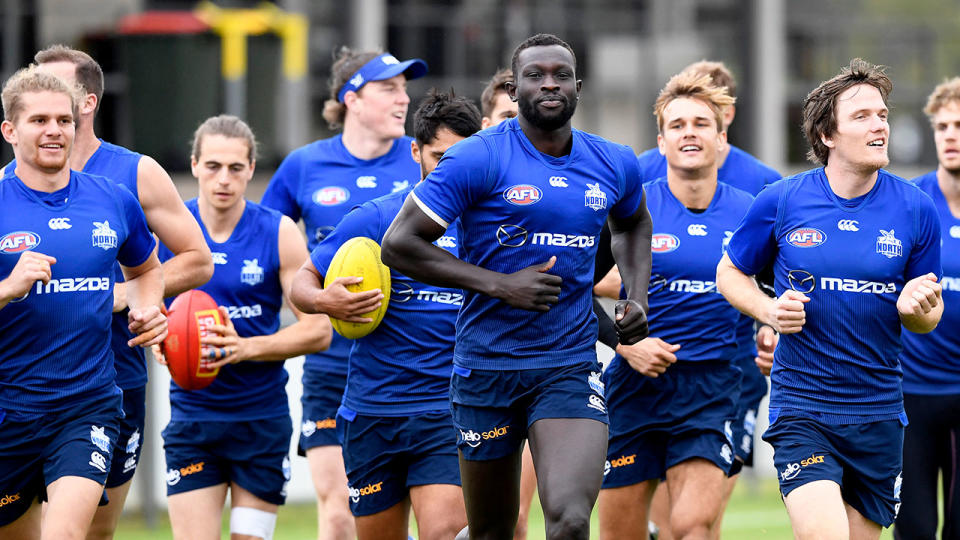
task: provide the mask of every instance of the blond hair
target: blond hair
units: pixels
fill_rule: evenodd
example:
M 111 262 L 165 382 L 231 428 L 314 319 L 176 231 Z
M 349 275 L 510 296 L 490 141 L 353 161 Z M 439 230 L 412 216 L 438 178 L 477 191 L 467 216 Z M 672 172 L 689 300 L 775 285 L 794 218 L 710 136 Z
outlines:
M 40 70 L 37 66 L 32 64 L 28 67 L 18 70 L 4 83 L 1 97 L 5 120 L 15 123 L 19 114 L 24 109 L 23 95 L 29 93 L 51 92 L 67 94 L 71 101 L 71 108 L 75 122 L 79 115 L 79 104 L 83 96 L 78 88 L 69 84 L 58 76 Z
M 951 79 L 946 80 L 937 86 L 928 98 L 924 111 L 928 117 L 932 120 L 939 110 L 950 102 L 960 102 L 960 77 L 954 77 Z
M 670 102 L 680 98 L 686 98 L 698 100 L 707 105 L 714 114 L 718 132 L 723 131 L 723 114 L 725 109 L 735 103 L 735 98 L 728 94 L 725 87 L 716 86 L 710 76 L 693 71 L 685 70 L 671 78 L 660 92 L 654 105 L 654 113 L 657 119 L 658 130 L 662 132 L 665 109 Z

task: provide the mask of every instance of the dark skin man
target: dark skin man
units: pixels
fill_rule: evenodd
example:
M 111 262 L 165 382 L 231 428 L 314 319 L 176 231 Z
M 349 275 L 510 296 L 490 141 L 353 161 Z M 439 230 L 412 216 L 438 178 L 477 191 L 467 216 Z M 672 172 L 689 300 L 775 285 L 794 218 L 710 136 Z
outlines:
M 556 255 L 541 263 L 510 273 L 500 273 L 459 260 L 431 243 L 442 235 L 445 229 L 409 198 L 384 237 L 382 257 L 385 263 L 398 271 L 434 285 L 460 288 L 492 297 L 521 310 L 546 312 L 558 303 L 563 286 L 562 277 L 548 273 L 557 261 Z M 591 418 L 541 418 L 530 425 L 528 434 L 536 469 L 548 538 L 588 538 L 589 517 L 601 484 L 607 441 L 607 425 Z M 518 121 L 524 135 L 540 153 L 558 157 L 570 154 L 573 144 L 571 121 L 582 84 L 576 77 L 576 60 L 565 45 L 553 44 L 520 47 L 515 63 L 516 83 L 507 87 L 511 99 L 519 103 Z M 460 465 L 471 538 L 512 538 L 518 510 L 521 446 L 513 454 L 497 459 L 478 461 L 461 458 Z M 637 210 L 625 220 L 609 215 L 613 253 L 622 271 L 628 299 L 617 303 L 617 329 L 622 343 L 633 344 L 647 336 L 646 301 L 651 262 L 650 247 L 652 224 L 643 196 Z

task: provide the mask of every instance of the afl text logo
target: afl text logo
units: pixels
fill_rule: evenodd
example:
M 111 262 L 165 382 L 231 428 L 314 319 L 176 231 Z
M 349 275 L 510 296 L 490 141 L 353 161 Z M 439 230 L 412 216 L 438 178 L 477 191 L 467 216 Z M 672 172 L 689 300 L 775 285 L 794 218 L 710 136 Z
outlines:
M 823 244 L 826 240 L 826 235 L 818 229 L 814 228 L 798 228 L 789 232 L 787 236 L 787 242 L 791 245 L 796 247 L 805 248 L 815 247 Z
M 859 225 L 858 221 L 854 220 L 844 219 L 846 220 L 838 220 L 837 226 L 840 231 L 850 231 L 854 232 L 859 231 Z
M 527 240 L 528 234 L 527 230 L 520 226 L 509 224 L 503 224 L 497 228 L 496 235 L 499 245 L 506 247 L 519 247 L 525 244 Z
M 38 246 L 41 240 L 39 235 L 35 233 L 27 231 L 12 232 L 0 238 L 0 253 L 11 254 L 15 254 L 32 249 Z
M 811 273 L 804 270 L 790 270 L 787 277 L 790 288 L 795 291 L 805 294 L 812 292 L 815 289 L 816 281 L 814 277 Z
M 549 184 L 553 187 L 565 188 L 568 187 L 567 181 L 567 177 L 557 176 L 553 176 L 549 178 Z
M 72 228 L 72 226 L 69 222 L 71 218 L 53 218 L 48 221 L 48 225 L 50 229 L 55 230 L 64 230 Z
M 350 195 L 346 189 L 336 186 L 328 186 L 317 190 L 313 195 L 313 201 L 317 204 L 324 206 L 333 206 L 341 204 L 347 201 Z
M 514 205 L 523 206 L 534 204 L 540 201 L 542 197 L 542 193 L 540 189 L 535 186 L 529 185 L 517 185 L 507 188 L 503 193 L 503 198 L 509 203 Z
M 700 224 L 692 224 L 687 227 L 687 231 L 689 235 L 694 236 L 706 236 L 707 234 L 706 225 Z
M 651 251 L 654 253 L 667 253 L 676 250 L 679 246 L 679 240 L 675 235 L 661 233 L 659 234 L 653 234 L 651 242 Z

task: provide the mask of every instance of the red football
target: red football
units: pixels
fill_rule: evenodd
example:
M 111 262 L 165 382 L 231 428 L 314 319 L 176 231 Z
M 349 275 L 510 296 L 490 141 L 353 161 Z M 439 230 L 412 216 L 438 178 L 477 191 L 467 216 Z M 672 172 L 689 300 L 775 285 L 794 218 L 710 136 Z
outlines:
M 201 346 L 200 339 L 208 334 L 207 328 L 211 325 L 219 325 L 223 323 L 216 301 L 205 292 L 198 290 L 191 290 L 178 295 L 170 306 L 167 317 L 168 325 L 168 335 L 161 346 L 171 377 L 176 384 L 186 390 L 196 390 L 204 388 L 212 383 L 219 370 L 208 367 L 213 360 L 208 357 L 208 346 Z

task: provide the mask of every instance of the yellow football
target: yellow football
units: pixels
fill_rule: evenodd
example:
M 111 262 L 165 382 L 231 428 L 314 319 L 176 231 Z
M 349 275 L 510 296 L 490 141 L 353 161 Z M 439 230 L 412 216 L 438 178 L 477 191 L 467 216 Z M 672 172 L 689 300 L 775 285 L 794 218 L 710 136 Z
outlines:
M 390 300 L 391 286 L 390 269 L 381 262 L 381 248 L 373 239 L 366 237 L 354 237 L 343 244 L 336 252 L 325 276 L 324 288 L 329 287 L 337 277 L 363 277 L 360 283 L 346 286 L 347 290 L 353 292 L 361 292 L 379 288 L 384 295 L 380 307 L 362 316 L 373 319 L 370 323 L 354 323 L 331 318 L 332 327 L 342 336 L 349 339 L 355 339 L 363 337 L 375 330 L 384 317 Z

